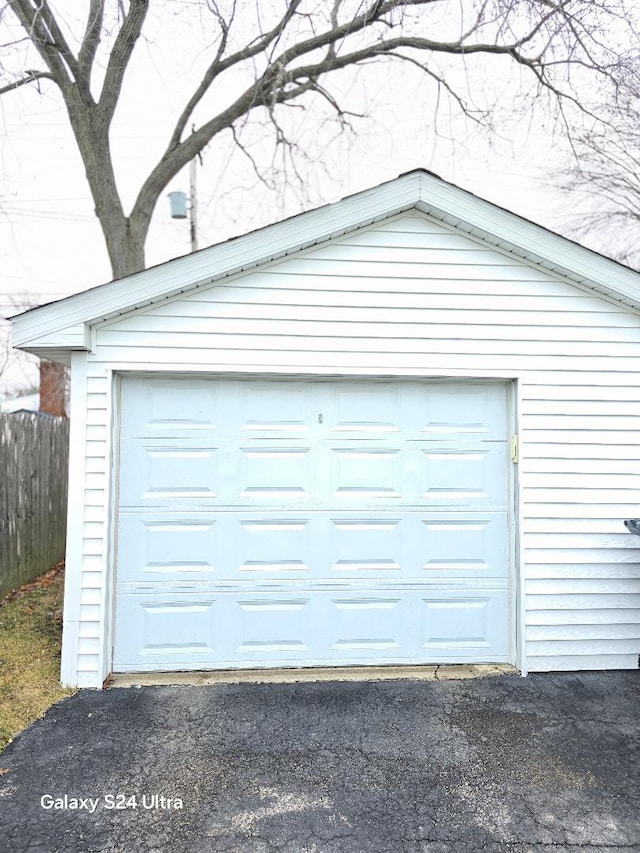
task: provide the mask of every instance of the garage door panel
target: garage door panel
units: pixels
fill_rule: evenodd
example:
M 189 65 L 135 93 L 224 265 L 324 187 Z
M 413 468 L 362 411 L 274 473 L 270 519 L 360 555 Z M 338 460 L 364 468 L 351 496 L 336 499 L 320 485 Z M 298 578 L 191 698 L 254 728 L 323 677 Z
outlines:
M 422 432 L 433 438 L 491 438 L 495 440 L 508 440 L 508 428 L 506 414 L 506 385 L 476 383 L 434 383 L 429 385 L 428 392 L 421 395 L 421 408 L 424 413 Z
M 422 648 L 433 656 L 447 660 L 458 660 L 470 650 L 473 654 L 494 652 L 503 645 L 504 626 L 508 623 L 508 598 L 506 590 L 490 590 L 481 588 L 474 590 L 449 590 L 421 597 Z
M 220 450 L 217 445 L 198 441 L 185 442 L 178 439 L 153 440 L 145 439 L 131 439 L 121 444 L 120 469 L 131 473 L 120 480 L 120 507 L 132 506 L 189 505 L 209 504 L 219 496 L 221 487 L 220 464 Z
M 126 437 L 182 437 L 186 435 L 214 433 L 218 427 L 218 415 L 221 410 L 220 399 L 221 390 L 218 382 L 204 382 L 200 379 L 186 377 L 177 382 L 173 378 L 153 377 L 128 377 L 124 383 L 121 406 L 121 436 Z
M 463 382 L 429 383 L 427 394 L 425 383 L 372 382 L 366 381 L 326 384 L 326 395 L 316 397 L 316 408 L 320 411 L 326 410 L 323 420 L 334 434 L 353 432 L 388 434 L 399 433 L 410 434 L 414 437 L 442 438 L 454 440 L 480 439 L 490 437 L 499 440 L 506 440 L 508 432 L 506 413 L 506 386 Z M 316 388 L 322 389 L 322 383 L 317 383 Z
M 148 601 L 141 605 L 144 637 L 146 651 L 155 654 L 171 654 L 177 651 L 181 653 L 214 653 L 214 627 L 215 621 L 212 617 L 213 604 L 205 603 L 171 601 L 164 603 Z
M 237 499 L 259 503 L 287 503 L 311 500 L 313 490 L 312 481 L 313 452 L 311 446 L 296 446 L 283 444 L 279 445 L 242 447 L 239 454 L 237 472 L 241 484 Z
M 315 497 L 328 505 L 381 504 L 409 506 L 434 505 L 471 509 L 476 505 L 480 507 L 506 509 L 505 474 L 507 451 L 505 442 L 417 441 L 393 442 L 363 441 L 355 438 L 349 443 L 334 444 L 325 449 L 320 443 L 315 448 L 319 463 L 317 477 L 311 488 Z
M 430 514 L 421 516 L 422 532 L 421 569 L 432 578 L 501 578 L 506 587 L 508 576 L 508 516 L 503 512 L 467 513 Z
M 225 415 L 225 423 L 230 431 L 240 430 L 246 435 L 265 433 L 267 436 L 301 434 L 308 433 L 315 422 L 316 408 L 313 397 L 313 386 L 307 383 L 294 381 L 282 384 L 276 408 L 273 404 L 273 381 L 255 381 L 250 383 L 244 382 L 229 382 L 225 387 L 229 389 L 228 398 L 228 409 Z
M 174 669 L 211 667 L 220 658 L 224 651 L 219 644 L 220 633 L 218 613 L 218 600 L 206 595 L 191 596 L 180 599 L 177 594 L 121 595 L 118 602 L 120 622 L 126 624 L 127 631 L 118 630 L 114 647 L 114 667 L 117 671 L 148 670 L 163 668 Z
M 165 581 L 174 578 L 185 580 L 201 581 L 213 578 L 221 566 L 216 558 L 221 552 L 219 534 L 219 523 L 209 515 L 139 513 L 121 513 L 119 528 L 120 557 L 117 568 L 117 583 Z
M 328 618 L 332 628 L 333 640 L 330 644 L 329 653 L 360 658 L 370 656 L 382 656 L 406 654 L 411 649 L 412 639 L 406 614 L 410 604 L 405 593 L 389 591 L 386 595 L 369 593 L 344 595 L 333 595 L 328 598 L 329 610 Z
M 374 434 L 388 434 L 399 433 L 403 428 L 403 410 L 407 395 L 404 389 L 396 383 L 373 383 L 359 382 L 330 387 L 328 401 L 319 403 L 318 408 L 324 408 L 323 417 L 329 430 L 340 435 L 353 433 Z
M 508 425 L 505 417 L 506 385 L 462 382 L 430 383 L 427 395 L 424 384 L 407 382 L 356 380 L 339 383 L 317 381 L 231 380 L 191 377 L 126 377 L 121 406 L 121 436 L 126 437 L 167 437 L 223 430 L 248 432 L 305 432 L 321 423 L 334 434 L 354 431 L 388 433 L 418 431 L 433 437 L 491 437 L 500 440 L 508 438 Z M 277 383 L 278 402 L 274 408 L 274 387 Z
M 333 502 L 347 500 L 351 501 L 388 500 L 394 502 L 402 502 L 403 496 L 401 448 L 373 446 L 355 443 L 351 446 L 332 447 L 329 470 L 331 477 L 329 501 Z
M 333 514 L 326 522 L 326 540 L 330 551 L 327 562 L 328 574 L 345 577 L 397 577 L 401 572 L 405 576 L 410 570 L 404 558 L 405 548 L 404 536 L 408 533 L 405 526 L 412 526 L 411 519 L 398 515 L 390 516 L 388 512 L 383 514 L 341 515 Z
M 132 630 L 117 635 L 113 665 L 118 671 L 199 669 L 211 666 L 246 668 L 266 666 L 296 666 L 403 663 L 424 664 L 446 660 L 450 662 L 480 661 L 499 662 L 509 659 L 499 628 L 506 613 L 506 591 L 487 588 L 460 590 L 456 597 L 449 589 L 416 596 L 415 591 L 363 589 L 357 592 L 314 591 L 311 596 L 293 592 L 269 592 L 246 594 L 147 595 L 124 595 L 121 602 L 122 616 L 128 620 Z
M 314 632 L 312 626 L 314 617 L 315 603 L 309 595 L 282 595 L 277 593 L 243 597 L 236 600 L 232 606 L 230 629 L 233 645 L 232 654 L 240 659 L 249 660 L 265 657 L 273 659 L 283 658 L 303 659 L 312 653 Z
M 228 518 L 228 524 L 233 530 L 238 557 L 237 570 L 246 580 L 253 576 L 256 580 L 267 577 L 271 579 L 288 578 L 292 576 L 310 576 L 314 567 L 314 545 L 317 538 L 317 520 L 307 517 L 284 518 L 276 516 L 267 519 L 262 515 L 251 517 L 245 516 Z
M 171 439 L 153 440 L 136 438 L 123 442 L 120 458 L 122 468 L 133 473 L 121 480 L 120 507 L 173 507 L 196 508 L 206 506 L 289 506 L 302 505 L 314 510 L 384 504 L 404 506 L 449 506 L 453 509 L 494 508 L 506 509 L 504 474 L 507 461 L 506 443 L 492 442 L 458 444 L 440 441 L 431 443 L 406 441 L 405 445 L 355 440 L 337 445 L 319 441 L 315 445 L 301 441 L 245 442 L 238 448 L 228 438 L 217 442 Z
M 507 518 L 503 512 L 456 514 L 407 512 L 399 513 L 283 513 L 263 511 L 259 513 L 225 512 L 208 513 L 154 512 L 121 512 L 119 540 L 118 583 L 165 582 L 173 577 L 182 582 L 239 582 L 285 580 L 295 577 L 311 580 L 374 578 L 409 581 L 422 578 L 501 578 L 507 583 Z
M 423 466 L 422 482 L 423 486 L 421 497 L 429 503 L 470 509 L 476 506 L 489 506 L 506 510 L 505 474 L 507 462 L 507 448 L 505 442 L 486 442 L 456 446 L 443 442 L 432 442 L 429 447 L 421 447 Z
M 133 473 L 122 480 L 120 492 L 120 506 L 125 509 L 131 507 L 175 507 L 194 508 L 213 505 L 219 506 L 257 504 L 295 504 L 311 500 L 313 458 L 308 444 L 257 445 L 241 447 L 233 446 L 228 439 L 214 443 L 196 440 L 134 438 L 122 443 L 120 467 Z
M 273 409 L 273 383 L 268 381 L 241 381 L 188 377 L 177 380 L 173 378 L 128 377 L 122 406 L 121 433 L 123 437 L 154 438 L 181 438 L 187 435 L 216 435 L 241 431 L 249 435 L 256 434 L 306 434 L 315 421 L 317 405 L 314 399 L 314 387 L 304 382 L 290 382 L 280 386 L 277 410 Z

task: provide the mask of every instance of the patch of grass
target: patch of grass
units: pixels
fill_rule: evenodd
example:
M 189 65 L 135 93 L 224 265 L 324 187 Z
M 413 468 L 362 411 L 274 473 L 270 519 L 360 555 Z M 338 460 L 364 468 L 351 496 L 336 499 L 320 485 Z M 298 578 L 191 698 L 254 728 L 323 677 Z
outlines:
M 61 562 L 40 578 L 11 593 L 0 602 L 0 752 L 15 735 L 40 716 L 55 702 L 75 691 L 61 687 L 59 682 L 64 566 Z

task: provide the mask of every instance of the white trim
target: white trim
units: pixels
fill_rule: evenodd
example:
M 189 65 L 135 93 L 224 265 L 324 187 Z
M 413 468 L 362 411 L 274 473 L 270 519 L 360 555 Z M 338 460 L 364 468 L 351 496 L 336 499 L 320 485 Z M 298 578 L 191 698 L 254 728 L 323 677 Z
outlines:
M 259 230 L 110 283 L 27 312 L 13 319 L 14 345 L 28 350 L 37 348 L 43 338 L 53 347 L 58 332 L 80 323 L 94 323 L 216 281 L 334 238 L 413 208 L 542 268 L 547 273 L 557 274 L 640 311 L 638 273 L 473 195 L 428 173 L 418 170 L 330 205 L 307 212 Z M 65 349 L 64 334 L 60 339 L 59 349 Z
M 227 364 L 223 370 L 212 371 L 211 365 L 200 362 L 191 364 L 182 362 L 179 369 L 172 365 L 153 362 L 137 362 L 134 366 L 130 362 L 108 361 L 109 368 L 120 374 L 173 374 L 181 376 L 205 374 L 232 378 L 252 377 L 267 378 L 319 378 L 336 379 L 354 377 L 387 380 L 400 379 L 455 380 L 474 379 L 492 381 L 513 381 L 513 372 L 504 369 L 486 370 L 470 370 L 464 367 L 458 370 L 448 369 L 446 373 L 424 374 L 424 368 L 398 368 L 392 373 L 383 373 L 378 369 L 372 370 L 367 367 L 358 368 L 348 367 L 338 373 L 336 369 L 330 370 L 323 366 L 305 366 L 304 372 L 294 370 L 289 366 L 270 366 L 268 371 L 261 370 L 259 364 L 252 368 L 242 364 L 236 368 Z
M 513 493 L 511 499 L 514 528 L 512 540 L 514 549 L 512 557 L 514 569 L 514 582 L 512 590 L 514 596 L 515 630 L 517 639 L 515 664 L 523 677 L 527 675 L 526 636 L 526 604 L 525 600 L 526 582 L 523 540 L 524 520 L 524 504 L 520 474 L 523 456 L 522 439 L 522 378 L 516 378 L 513 383 L 513 401 L 511 417 L 514 433 L 517 437 L 518 447 L 518 461 L 511 463 Z
M 74 352 L 71 357 L 72 366 L 71 381 L 68 498 L 63 632 L 61 660 L 61 682 L 65 685 L 75 686 L 77 682 L 79 625 L 81 612 L 82 573 L 83 567 L 84 493 L 86 441 L 87 363 L 86 354 Z
M 115 599 L 115 563 L 117 528 L 117 500 L 119 484 L 118 478 L 119 428 L 119 377 L 115 376 L 112 370 L 107 370 L 106 400 L 107 422 L 109 426 L 106 432 L 105 458 L 107 465 L 107 475 L 105 479 L 105 510 L 106 514 L 102 566 L 103 579 L 101 592 L 100 617 L 102 627 L 98 666 L 99 677 L 102 684 L 111 671 L 113 648 L 113 634 Z
M 518 467 L 509 454 L 507 458 L 508 530 L 508 577 L 509 609 L 509 663 L 520 670 L 521 646 L 521 624 L 518 606 L 520 597 L 519 590 L 521 579 L 518 560 L 520 531 L 522 530 L 518 513 Z M 506 386 L 506 409 L 505 413 L 510 445 L 513 435 L 517 434 L 518 421 L 517 417 L 518 407 L 518 380 L 512 376 Z M 489 379 L 494 383 L 500 380 Z
M 112 486 L 108 500 L 108 522 L 105 536 L 108 543 L 101 610 L 104 656 L 101 648 L 101 683 L 113 670 L 113 642 L 115 627 L 115 603 L 118 503 L 120 415 L 120 391 L 122 378 L 141 376 L 170 376 L 177 379 L 199 374 L 218 379 L 279 379 L 348 380 L 355 377 L 372 381 L 405 380 L 422 380 L 427 384 L 468 379 L 489 384 L 504 383 L 507 387 L 505 415 L 510 429 L 517 431 L 521 400 L 520 382 L 511 373 L 498 376 L 491 376 L 476 370 L 473 376 L 430 376 L 423 373 L 410 375 L 390 374 L 363 375 L 359 374 L 320 374 L 302 373 L 290 374 L 221 372 L 206 370 L 177 370 L 156 365 L 154 369 L 141 369 L 130 365 L 125 369 L 109 371 L 108 396 L 109 427 L 107 441 L 107 457 L 109 461 L 108 487 Z M 526 674 L 526 664 L 524 656 L 524 624 L 520 610 L 524 586 L 523 568 L 520 562 L 522 521 L 522 503 L 520 499 L 516 464 L 508 463 L 508 517 L 510 521 L 508 582 L 509 586 L 509 662 Z

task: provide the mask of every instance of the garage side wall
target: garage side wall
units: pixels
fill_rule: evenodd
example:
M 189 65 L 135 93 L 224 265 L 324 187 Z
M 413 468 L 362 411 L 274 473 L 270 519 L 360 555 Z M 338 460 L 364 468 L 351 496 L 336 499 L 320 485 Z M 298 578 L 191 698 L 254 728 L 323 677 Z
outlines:
M 88 640 L 77 648 L 78 683 L 98 687 L 109 668 L 108 655 L 100 652 L 98 637 L 104 637 L 108 577 L 106 500 L 111 462 L 107 444 L 112 414 L 109 371 L 145 371 L 231 373 L 519 379 L 521 390 L 519 475 L 522 492 L 522 551 L 525 568 L 526 656 L 529 671 L 636 667 L 640 648 L 640 552 L 621 519 L 638 515 L 640 504 L 640 453 L 637 440 L 637 376 L 640 369 L 640 316 L 414 212 L 188 295 L 98 326 L 94 351 L 87 359 L 87 422 L 84 446 L 84 497 L 78 637 Z

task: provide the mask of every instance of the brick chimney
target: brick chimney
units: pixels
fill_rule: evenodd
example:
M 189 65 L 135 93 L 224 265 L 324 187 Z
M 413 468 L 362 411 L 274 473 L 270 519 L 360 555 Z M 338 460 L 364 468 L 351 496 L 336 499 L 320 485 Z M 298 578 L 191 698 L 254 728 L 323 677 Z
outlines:
M 56 362 L 41 359 L 39 367 L 40 373 L 40 402 L 39 411 L 58 416 L 66 417 L 65 404 L 66 371 L 65 366 Z

